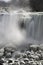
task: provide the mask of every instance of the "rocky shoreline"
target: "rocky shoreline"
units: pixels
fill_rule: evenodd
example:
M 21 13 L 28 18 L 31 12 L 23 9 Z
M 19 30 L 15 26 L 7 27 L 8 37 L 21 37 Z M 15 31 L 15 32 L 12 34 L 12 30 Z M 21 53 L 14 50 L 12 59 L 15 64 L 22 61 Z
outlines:
M 19 50 L 14 48 L 6 47 L 2 49 L 0 49 L 0 65 L 43 65 L 43 44 L 39 44 L 41 45 L 29 45 L 29 47 L 25 49 Z

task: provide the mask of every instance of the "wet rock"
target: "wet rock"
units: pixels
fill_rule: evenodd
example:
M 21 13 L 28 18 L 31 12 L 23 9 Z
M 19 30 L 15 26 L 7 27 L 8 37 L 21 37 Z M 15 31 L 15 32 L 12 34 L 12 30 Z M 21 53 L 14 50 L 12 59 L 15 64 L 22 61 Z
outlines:
M 16 51 L 18 50 L 14 51 L 13 49 L 13 52 L 11 48 L 4 48 L 4 51 L 2 48 L 0 51 L 0 58 L 1 56 L 0 61 L 0 65 L 2 64 L 3 65 L 43 65 L 43 51 L 40 47 L 39 49 L 39 45 L 30 45 L 31 51 L 28 49 L 29 50 L 25 49 L 23 49 L 25 50 L 21 52 L 21 50 Z M 3 56 L 3 54 L 4 54 L 4 55 Z
M 4 49 L 0 49 L 0 58 L 2 58 L 4 53 Z
M 38 61 L 39 60 L 39 56 L 35 55 L 31 55 L 31 59 L 32 58 Z
M 4 63 L 8 62 L 6 61 L 8 60 L 4 57 L 5 58 L 1 58 L 1 59 L 3 62 Z
M 11 58 L 11 53 L 9 53 L 11 52 L 7 53 L 5 57 L 7 58 Z
M 4 53 L 4 48 L 2 48 L 1 50 L 0 48 L 0 53 Z
M 14 63 L 14 65 L 20 65 L 19 61 L 17 60 L 15 60 Z
M 38 65 L 34 62 L 36 61 L 29 61 L 28 65 Z
M 7 65 L 12 65 L 14 62 L 14 58 L 9 58 L 7 62 L 9 64 Z
M 43 51 L 39 49 L 38 53 L 41 54 L 42 52 Z
M 3 63 L 3 65 L 8 65 L 8 63 Z
M 3 56 L 3 53 L 0 53 L 0 58 L 4 57 Z
M 0 65 L 3 65 L 1 62 Z
M 5 52 L 9 53 L 10 51 L 11 55 L 15 50 L 15 48 L 7 47 L 4 48 L 4 53 L 7 53 Z
M 32 53 L 30 51 L 26 51 L 26 54 L 29 55 Z
M 18 50 L 17 52 L 14 52 L 12 56 L 16 59 L 21 57 L 22 56 L 22 52 L 21 54 Z
M 27 55 L 27 58 L 30 59 L 31 59 L 31 55 Z
M 28 56 L 25 54 L 23 54 L 22 57 L 25 58 Z
M 11 65 L 16 65 L 14 63 Z
M 12 63 L 12 60 L 8 60 L 8 63 Z
M 24 62 L 26 63 L 30 60 L 28 58 L 24 58 Z
M 36 51 L 40 50 L 39 49 L 39 45 L 30 45 L 31 50 Z
M 37 55 L 39 58 L 40 61 L 42 59 L 42 55 L 38 53 Z
M 35 60 L 36 65 L 39 65 L 39 61 L 37 61 Z
M 34 59 L 30 58 L 29 61 L 34 61 Z
M 41 61 L 40 63 L 39 61 L 39 65 L 42 65 Z
M 42 65 L 43 65 L 43 60 L 41 60 Z
M 29 65 L 29 63 L 25 63 L 25 65 Z
M 29 63 L 28 61 L 29 65 L 33 65 L 34 61 L 29 61 Z
M 32 49 L 31 51 L 31 55 L 34 55 L 34 51 Z
M 24 61 L 20 61 L 20 65 L 25 65 L 25 62 Z
M 43 51 L 41 54 L 41 59 L 43 59 Z
M 43 52 L 43 44 L 40 44 L 40 48 Z
M 0 63 L 4 63 L 4 62 L 1 58 Z
M 3 65 L 4 61 L 5 60 L 0 59 L 0 65 Z
M 35 61 L 34 63 L 33 61 L 33 65 L 36 65 Z
M 16 54 L 14 58 L 16 59 L 21 57 L 20 56 L 19 54 L 18 54 Z
M 24 51 L 22 48 L 21 53 L 24 53 L 25 50 Z

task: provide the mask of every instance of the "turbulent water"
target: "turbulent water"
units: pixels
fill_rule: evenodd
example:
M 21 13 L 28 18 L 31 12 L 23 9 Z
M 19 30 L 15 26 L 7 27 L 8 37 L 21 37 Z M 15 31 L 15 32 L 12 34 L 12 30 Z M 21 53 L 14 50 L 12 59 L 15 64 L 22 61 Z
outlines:
M 26 27 L 27 33 L 27 37 L 37 41 L 43 41 L 43 15 L 29 15 L 32 17 L 30 21 L 28 19 L 28 22 L 26 22 L 27 28 Z
M 8 46 L 6 45 L 10 46 L 11 44 L 11 46 L 17 44 L 15 45 L 20 45 L 20 44 L 25 42 L 26 43 L 42 43 L 43 39 L 43 15 L 37 14 L 33 15 L 35 14 L 30 14 L 24 11 L 25 12 L 19 11 L 16 12 L 16 11 L 12 13 L 9 13 L 5 14 L 7 13 L 3 14 L 4 13 L 0 14 L 0 44 L 3 48 L 3 46 Z M 21 24 L 24 23 L 24 25 L 22 29 Z

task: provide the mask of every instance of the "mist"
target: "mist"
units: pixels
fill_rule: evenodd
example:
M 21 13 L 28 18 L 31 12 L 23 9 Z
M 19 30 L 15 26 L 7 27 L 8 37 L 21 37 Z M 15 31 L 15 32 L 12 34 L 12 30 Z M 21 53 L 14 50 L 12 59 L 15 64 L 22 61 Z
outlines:
M 13 14 L 2 14 L 4 15 L 0 14 L 0 44 L 2 47 L 7 46 L 12 46 L 19 45 L 24 41 L 26 37 L 26 33 L 25 29 L 20 28 L 20 23 L 22 20 L 24 19 L 22 19 L 20 14 L 16 14 L 12 13 Z M 20 21 L 20 20 L 21 20 L 21 21 Z
M 0 45 L 1 45 L 1 47 L 4 47 L 4 46 L 16 46 L 16 45 L 19 45 L 24 43 L 35 43 L 36 44 L 36 43 L 38 44 L 43 42 L 42 40 L 43 40 L 43 31 L 41 30 L 43 26 L 42 19 L 40 19 L 42 17 L 43 18 L 43 16 L 40 15 L 39 14 L 36 14 L 34 15 L 34 13 L 33 12 L 31 13 L 31 11 L 43 11 L 43 8 L 41 9 L 41 7 L 38 7 L 38 9 L 36 9 L 36 8 L 34 9 L 34 6 L 31 6 L 31 5 L 34 5 L 33 3 L 34 2 L 34 0 L 31 2 L 31 0 L 25 0 L 24 2 L 23 0 L 0 0 L 0 5 L 2 7 L 2 14 L 0 13 Z M 20 26 L 22 22 L 24 22 L 25 29 L 24 27 L 22 29 L 21 26 Z M 37 7 L 35 3 L 35 7 Z M 36 1 L 36 3 L 38 2 Z M 11 8 L 10 10 L 9 8 Z M 4 11 L 3 9 L 5 9 Z M 30 13 L 32 14 L 30 15 Z M 42 0 L 41 1 L 42 2 Z M 7 7 L 9 7 L 7 8 Z M 39 2 L 39 1 L 38 1 Z M 41 4 L 40 4 L 41 5 Z M 38 6 L 39 6 L 39 5 Z M 30 7 L 31 6 L 31 7 Z M 30 11 L 30 12 L 29 11 Z M 38 15 L 39 15 L 39 16 Z M 39 21 L 40 20 L 40 21 Z
M 21 10 L 16 11 L 18 10 L 14 11 L 9 12 L 11 13 L 6 13 L 0 14 L 0 45 L 1 47 L 10 46 L 14 46 L 12 47 L 17 46 L 18 46 L 22 44 L 29 44 L 30 43 L 35 44 L 39 44 L 43 42 L 43 20 L 42 22 L 43 18 L 43 14 L 42 16 L 39 12 L 39 14 L 37 13 L 35 13 L 35 15 L 32 13 L 27 12 L 29 13 L 25 12 L 27 11 Z M 12 12 L 13 12 L 13 13 L 12 14 Z

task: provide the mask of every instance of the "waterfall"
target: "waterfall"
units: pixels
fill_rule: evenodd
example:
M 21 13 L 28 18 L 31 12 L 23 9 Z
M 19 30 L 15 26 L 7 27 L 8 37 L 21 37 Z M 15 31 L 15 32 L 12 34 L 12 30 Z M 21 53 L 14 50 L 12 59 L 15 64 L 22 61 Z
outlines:
M 34 40 L 41 42 L 43 41 L 43 15 L 31 15 L 33 16 L 29 15 L 32 17 L 29 22 L 29 18 L 28 21 L 26 20 L 27 21 L 26 24 L 27 35 L 27 39 L 31 41 L 32 38 L 34 42 Z
M 21 15 L 18 11 L 18 13 L 14 13 L 4 14 L 0 14 L 0 45 L 3 45 L 1 46 L 6 45 L 6 43 L 9 42 L 10 42 L 11 45 L 16 44 L 18 45 L 23 42 L 30 43 L 37 43 L 41 42 L 42 44 L 43 38 L 43 15 L 34 14 L 36 15 L 32 14 L 28 14 L 30 13 L 26 14 L 26 11 L 25 13 L 21 13 Z M 25 27 L 25 29 L 21 29 L 19 23 L 23 21 L 21 20 L 23 20 Z M 9 45 L 9 43 L 7 44 L 8 45 Z M 12 42 L 13 42 L 13 43 L 12 44 Z
M 19 19 L 21 16 L 19 17 L 19 15 L 15 13 L 4 14 L 2 15 L 2 14 L 0 14 L 0 45 L 4 47 L 4 46 L 7 46 L 8 45 L 8 46 L 11 45 L 11 46 L 19 45 L 24 40 L 25 37 L 25 34 L 23 30 L 20 30 L 20 27 L 18 21 L 19 21 Z M 4 46 L 3 46 L 4 45 Z

